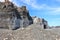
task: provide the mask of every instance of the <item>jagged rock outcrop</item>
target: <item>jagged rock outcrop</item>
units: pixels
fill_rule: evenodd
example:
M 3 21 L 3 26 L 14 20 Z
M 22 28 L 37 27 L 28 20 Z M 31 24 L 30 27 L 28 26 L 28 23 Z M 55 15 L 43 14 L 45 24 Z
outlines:
M 33 24 L 33 20 L 31 16 L 30 17 L 29 12 L 26 8 L 26 6 L 23 6 L 17 9 L 20 14 L 21 17 L 23 21 L 23 26 L 27 26 Z
M 23 28 L 24 26 L 24 28 L 32 24 L 40 24 L 40 26 L 44 29 L 46 29 L 48 26 L 48 24 L 46 20 L 36 17 L 31 17 L 28 10 L 27 10 L 26 6 L 18 7 L 13 4 L 13 3 L 8 0 L 5 0 L 5 2 L 0 2 L 0 28 L 5 28 L 12 29 Z
M 41 28 L 43 29 L 47 29 L 48 27 L 48 23 L 45 19 L 39 18 L 35 16 L 33 18 L 32 16 L 33 22 L 33 24 L 40 24 Z
M 14 4 L 8 0 L 5 0 L 5 2 L 0 2 L 0 28 L 4 28 L 15 29 L 21 27 L 25 27 L 33 23 L 33 21 L 30 15 L 29 14 L 29 13 L 26 8 L 26 6 L 23 6 L 19 8 L 14 6 Z

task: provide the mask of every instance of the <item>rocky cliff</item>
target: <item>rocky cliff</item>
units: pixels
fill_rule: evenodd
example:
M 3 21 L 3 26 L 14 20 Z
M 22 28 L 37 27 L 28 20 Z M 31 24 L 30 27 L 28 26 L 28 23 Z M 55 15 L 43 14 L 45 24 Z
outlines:
M 4 28 L 15 29 L 21 27 L 25 27 L 32 24 L 33 22 L 33 21 L 30 15 L 29 14 L 28 9 L 27 11 L 26 6 L 19 7 L 19 9 L 17 6 L 13 6 L 15 5 L 11 2 L 7 0 L 4 1 L 6 2 L 0 2 L 0 28 Z

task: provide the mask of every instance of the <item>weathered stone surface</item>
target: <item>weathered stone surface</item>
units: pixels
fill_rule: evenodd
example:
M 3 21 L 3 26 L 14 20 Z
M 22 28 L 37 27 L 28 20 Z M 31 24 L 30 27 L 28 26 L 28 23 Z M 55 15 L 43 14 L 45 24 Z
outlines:
M 40 24 L 41 28 L 45 29 L 48 28 L 48 24 L 46 20 L 45 19 L 39 18 L 35 16 L 33 18 L 32 16 L 33 22 L 33 24 Z
M 33 22 L 31 16 L 30 17 L 28 10 L 27 12 L 26 6 L 19 7 L 19 8 L 14 6 L 14 4 L 7 0 L 4 1 L 6 2 L 0 2 L 0 6 L 1 4 L 0 9 L 0 22 L 1 20 L 0 24 L 0 28 L 4 28 L 15 29 L 21 27 L 25 27 L 32 24 Z
M 28 9 L 27 11 L 26 6 L 23 6 L 17 9 L 20 15 L 23 22 L 22 26 L 24 27 L 28 27 L 26 26 L 33 24 L 33 22 L 32 18 L 29 14 Z

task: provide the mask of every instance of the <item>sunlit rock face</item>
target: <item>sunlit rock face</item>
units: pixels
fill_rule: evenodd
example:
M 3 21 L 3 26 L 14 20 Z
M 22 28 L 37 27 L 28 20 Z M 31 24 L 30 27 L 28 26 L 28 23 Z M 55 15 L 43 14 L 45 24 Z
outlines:
M 41 18 L 39 18 L 35 16 L 31 18 L 33 18 L 33 24 L 39 24 L 40 25 L 42 29 L 47 29 L 48 28 L 48 24 L 46 20 Z
M 30 17 L 29 12 L 26 8 L 26 6 L 23 6 L 17 9 L 20 15 L 23 22 L 23 27 L 27 27 L 29 25 L 33 24 L 33 20 L 31 16 Z
M 27 11 L 26 6 L 19 7 L 19 9 L 16 5 L 15 7 L 14 4 L 9 1 L 5 0 L 5 2 L 0 2 L 0 28 L 5 28 L 12 29 L 23 28 L 24 26 L 24 28 L 34 23 L 33 22 L 33 21 L 30 15 L 29 14 L 28 9 Z
M 0 28 L 3 28 L 14 29 L 21 26 L 20 25 L 19 23 L 21 23 L 16 21 L 19 21 L 20 17 L 19 13 L 18 12 L 14 6 L 13 3 L 9 2 L 0 2 L 0 6 L 1 4 L 0 9 L 0 22 L 1 20 L 0 24 Z M 17 25 L 18 23 L 18 27 Z
M 8 0 L 5 0 L 5 2 L 0 2 L 0 28 L 13 29 L 13 30 L 16 29 L 21 28 L 25 28 L 30 25 L 33 24 L 38 24 L 42 27 L 40 28 L 46 29 L 48 25 L 47 21 L 43 19 L 41 19 L 37 17 L 31 17 L 28 10 L 27 10 L 26 6 L 18 7 L 13 4 L 13 3 Z
M 0 0 L 0 2 L 5 2 L 5 0 Z M 8 0 L 11 1 L 13 0 Z

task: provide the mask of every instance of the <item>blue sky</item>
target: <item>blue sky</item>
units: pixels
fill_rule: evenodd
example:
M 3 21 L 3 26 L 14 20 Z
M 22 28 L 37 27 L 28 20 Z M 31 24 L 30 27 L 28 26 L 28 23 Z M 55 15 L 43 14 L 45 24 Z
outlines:
M 9 0 L 12 1 L 15 5 L 20 6 L 24 5 L 27 6 L 27 10 L 28 9 L 31 16 L 36 16 L 42 18 L 43 18 L 49 22 L 47 23 L 51 26 L 59 26 L 60 24 L 60 0 Z M 0 0 L 2 1 L 4 0 Z

